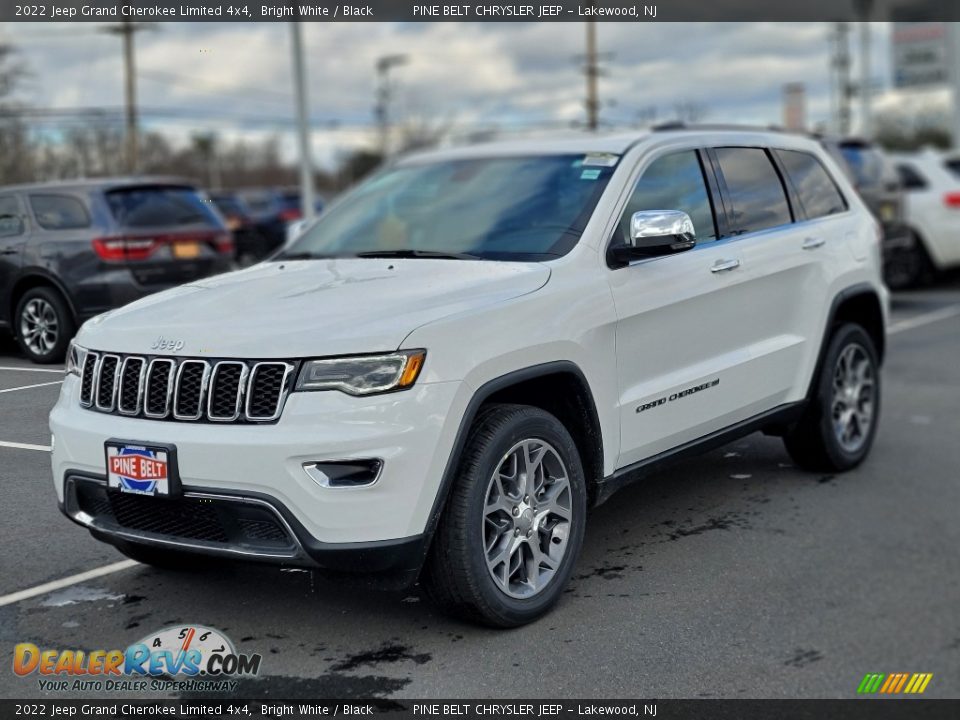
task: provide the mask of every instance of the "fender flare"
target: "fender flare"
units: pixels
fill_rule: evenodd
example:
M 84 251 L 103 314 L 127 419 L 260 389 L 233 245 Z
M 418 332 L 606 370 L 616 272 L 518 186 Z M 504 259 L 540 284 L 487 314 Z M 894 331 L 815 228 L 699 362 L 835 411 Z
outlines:
M 487 381 L 474 392 L 462 416 L 423 534 L 425 541 L 423 545 L 425 554 L 428 550 L 448 496 L 455 480 L 461 457 L 467 442 L 472 425 L 482 404 L 495 393 L 516 384 L 544 376 L 560 373 L 571 373 L 578 378 L 587 394 L 589 403 L 588 411 L 592 414 L 591 420 L 597 430 L 598 440 L 602 449 L 602 439 L 596 403 L 589 383 L 585 375 L 578 365 L 572 361 L 561 360 L 544 363 L 512 371 Z

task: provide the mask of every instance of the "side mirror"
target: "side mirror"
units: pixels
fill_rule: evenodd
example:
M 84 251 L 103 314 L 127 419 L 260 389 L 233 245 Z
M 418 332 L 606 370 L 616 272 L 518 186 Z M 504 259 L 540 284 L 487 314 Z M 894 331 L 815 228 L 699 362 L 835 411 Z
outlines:
M 634 213 L 631 218 L 630 225 L 629 244 L 615 245 L 610 248 L 611 257 L 619 263 L 625 264 L 633 260 L 666 255 L 685 251 L 694 247 L 696 243 L 694 226 L 688 214 L 677 210 L 651 210 Z

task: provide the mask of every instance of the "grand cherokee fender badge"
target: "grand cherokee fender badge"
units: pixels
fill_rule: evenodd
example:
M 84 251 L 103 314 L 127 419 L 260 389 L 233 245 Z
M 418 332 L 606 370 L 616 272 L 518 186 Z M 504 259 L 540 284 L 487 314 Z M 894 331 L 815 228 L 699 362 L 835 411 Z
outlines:
M 637 407 L 636 412 L 640 413 L 645 411 L 688 396 L 717 386 L 721 380 L 717 378 L 712 380 L 690 387 L 667 396 L 661 397 L 650 402 L 644 403 Z
M 185 343 L 181 340 L 167 340 L 162 335 L 150 346 L 150 350 L 167 351 L 175 353 L 183 349 Z

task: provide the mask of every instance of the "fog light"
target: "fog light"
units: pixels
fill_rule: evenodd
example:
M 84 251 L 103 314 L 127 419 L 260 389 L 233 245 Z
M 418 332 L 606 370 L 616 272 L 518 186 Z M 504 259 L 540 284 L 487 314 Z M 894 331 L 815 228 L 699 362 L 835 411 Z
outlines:
M 303 467 L 307 475 L 321 487 L 338 488 L 353 488 L 371 486 L 379 479 L 383 464 L 379 459 L 355 460 L 320 461 L 304 463 Z

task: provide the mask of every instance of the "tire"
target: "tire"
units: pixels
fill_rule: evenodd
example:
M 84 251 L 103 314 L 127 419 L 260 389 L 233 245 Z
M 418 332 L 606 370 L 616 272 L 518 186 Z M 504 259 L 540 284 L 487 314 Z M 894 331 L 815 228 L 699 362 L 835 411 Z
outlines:
M 42 286 L 30 289 L 22 296 L 17 304 L 14 319 L 14 333 L 23 352 L 32 361 L 39 364 L 57 363 L 64 360 L 70 341 L 75 334 L 76 326 L 72 315 L 62 295 L 51 287 Z
M 854 468 L 862 462 L 869 452 L 875 436 L 880 412 L 881 390 L 878 356 L 873 342 L 868 333 L 859 325 L 849 323 L 838 327 L 831 336 L 822 364 L 817 373 L 814 390 L 808 407 L 800 421 L 785 435 L 784 442 L 793 461 L 802 468 L 814 471 L 840 472 Z
M 172 571 L 189 571 L 209 569 L 218 563 L 216 559 L 200 554 L 168 549 L 141 544 L 122 542 L 114 545 L 125 556 L 138 562 L 160 569 Z
M 900 290 L 918 287 L 929 284 L 933 281 L 934 271 L 933 264 L 922 240 L 917 234 L 911 232 L 909 246 L 895 248 L 884 260 L 884 280 L 886 285 L 893 290 Z
M 567 584 L 583 542 L 587 501 L 584 475 L 577 447 L 565 427 L 551 414 L 531 406 L 498 404 L 486 407 L 476 419 L 461 458 L 458 475 L 439 523 L 424 570 L 422 584 L 431 600 L 445 612 L 468 621 L 499 628 L 517 627 L 541 617 L 557 602 Z M 524 482 L 527 455 L 534 458 L 533 489 Z

